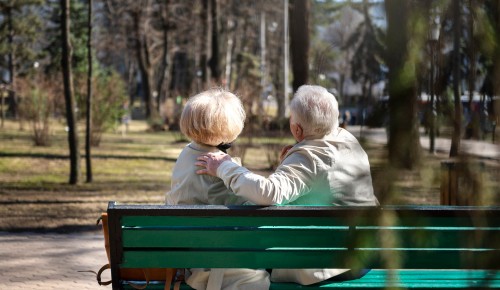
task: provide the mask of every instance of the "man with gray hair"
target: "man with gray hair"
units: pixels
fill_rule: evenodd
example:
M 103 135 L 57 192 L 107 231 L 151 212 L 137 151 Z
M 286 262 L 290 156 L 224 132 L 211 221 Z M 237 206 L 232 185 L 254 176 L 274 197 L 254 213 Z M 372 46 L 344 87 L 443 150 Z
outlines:
M 200 155 L 197 159 L 196 165 L 202 167 L 197 173 L 211 175 L 221 178 L 226 186 L 238 196 L 242 197 L 257 205 L 341 205 L 374 206 L 379 204 L 374 194 L 368 157 L 356 138 L 346 130 L 339 127 L 339 109 L 335 97 L 324 88 L 319 86 L 304 85 L 298 89 L 290 105 L 290 130 L 298 144 L 283 148 L 281 155 L 281 165 L 267 178 L 253 173 L 247 169 L 231 161 L 231 157 L 221 152 L 213 152 Z M 273 269 L 271 277 L 271 281 L 294 282 L 306 285 L 329 279 L 349 270 L 347 269 Z

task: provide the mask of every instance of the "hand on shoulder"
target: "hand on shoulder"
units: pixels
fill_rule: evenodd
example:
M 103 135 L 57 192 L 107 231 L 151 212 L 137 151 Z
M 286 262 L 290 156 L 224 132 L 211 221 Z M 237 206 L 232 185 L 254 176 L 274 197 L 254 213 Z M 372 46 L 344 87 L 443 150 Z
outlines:
M 194 164 L 203 168 L 195 172 L 198 174 L 204 174 L 213 176 L 217 176 L 217 169 L 223 162 L 228 161 L 232 161 L 231 156 L 222 152 L 211 152 L 200 155 L 197 158 L 198 161 Z

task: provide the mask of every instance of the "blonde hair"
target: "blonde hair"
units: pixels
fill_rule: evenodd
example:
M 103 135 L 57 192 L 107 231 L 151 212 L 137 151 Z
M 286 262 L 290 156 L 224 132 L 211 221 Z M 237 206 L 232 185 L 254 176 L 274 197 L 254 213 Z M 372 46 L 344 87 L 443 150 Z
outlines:
M 295 94 L 290 104 L 290 109 L 296 119 L 295 121 L 301 125 L 306 135 L 313 134 L 324 135 L 328 134 L 339 126 L 339 114 L 338 103 L 334 95 L 329 92 L 324 88 L 320 86 L 308 85 L 301 85 Z
M 208 90 L 191 97 L 186 104 L 181 115 L 180 122 L 180 129 L 188 138 L 196 142 L 212 146 L 216 146 L 223 143 L 229 143 L 235 140 L 242 131 L 244 126 L 244 121 L 246 116 L 241 100 L 231 92 L 218 88 Z

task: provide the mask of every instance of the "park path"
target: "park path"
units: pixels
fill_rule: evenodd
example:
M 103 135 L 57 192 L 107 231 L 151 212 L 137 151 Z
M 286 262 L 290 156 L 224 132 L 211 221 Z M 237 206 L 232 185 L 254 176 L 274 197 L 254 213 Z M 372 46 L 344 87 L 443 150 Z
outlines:
M 500 144 L 492 144 L 491 140 L 466 140 L 462 139 L 460 142 L 460 150 L 466 154 L 486 159 L 500 160 Z M 363 129 L 359 126 L 352 126 L 347 129 L 358 139 L 361 135 L 371 142 L 382 144 L 387 144 L 386 128 L 369 128 L 371 129 L 363 128 Z M 446 138 L 435 138 L 435 150 L 440 153 L 448 154 L 451 147 L 451 140 Z M 421 134 L 420 141 L 422 148 L 428 150 L 430 146 L 428 136 Z
M 110 286 L 100 288 L 95 279 L 95 274 L 80 271 L 92 270 L 96 271 L 107 262 L 102 234 L 98 231 L 94 233 L 50 234 L 28 233 L 10 233 L 0 232 L 0 279 L 0 289 L 33 290 L 66 289 L 111 289 Z M 109 271 L 103 273 L 103 280 L 109 280 Z

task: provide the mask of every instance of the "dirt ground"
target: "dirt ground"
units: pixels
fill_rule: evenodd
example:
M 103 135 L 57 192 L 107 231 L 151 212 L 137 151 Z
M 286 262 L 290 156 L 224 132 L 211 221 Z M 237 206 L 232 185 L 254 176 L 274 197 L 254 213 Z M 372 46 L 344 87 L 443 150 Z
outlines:
M 54 132 L 55 140 L 51 147 L 35 147 L 31 143 L 28 131 L 20 132 L 15 128 L 0 130 L 0 231 L 68 232 L 83 231 L 97 231 L 96 220 L 106 209 L 108 202 L 161 204 L 164 200 L 164 195 L 169 189 L 171 169 L 175 162 L 175 158 L 186 144 L 177 135 L 163 132 L 159 133 L 145 133 L 142 127 L 124 136 L 118 132 L 106 134 L 101 145 L 93 150 L 93 183 L 85 183 L 85 163 L 82 158 L 82 182 L 75 186 L 67 184 L 69 168 L 64 132 Z M 385 165 L 386 153 L 384 145 L 367 142 L 362 143 L 370 158 L 374 188 L 379 200 L 384 204 L 439 204 L 440 184 L 440 162 L 448 157 L 444 154 L 426 155 L 422 169 L 411 171 L 389 171 Z M 269 175 L 272 156 L 266 143 L 270 139 L 264 139 L 245 147 L 244 160 L 245 165 L 263 175 Z M 499 171 L 497 162 L 486 162 L 487 181 L 495 185 L 488 186 L 495 194 L 498 190 L 495 179 Z

